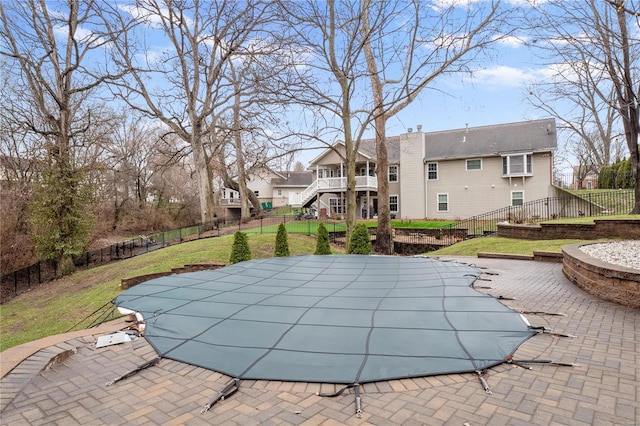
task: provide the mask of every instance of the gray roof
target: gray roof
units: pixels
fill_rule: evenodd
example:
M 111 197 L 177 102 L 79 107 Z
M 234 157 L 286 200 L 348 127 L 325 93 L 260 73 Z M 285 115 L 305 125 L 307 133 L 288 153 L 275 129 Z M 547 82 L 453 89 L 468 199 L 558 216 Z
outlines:
M 515 152 L 545 152 L 553 150 L 557 147 L 555 119 L 542 119 L 537 120 L 459 129 L 425 133 L 426 147 L 425 160 L 437 160 L 500 155 Z M 397 164 L 400 160 L 400 136 L 387 137 L 388 160 L 390 164 Z M 360 144 L 359 152 L 372 158 L 376 158 L 375 139 L 363 139 Z
M 400 136 L 392 136 L 386 138 L 386 142 L 388 159 L 389 164 L 398 164 L 400 161 Z M 359 152 L 373 159 L 377 158 L 376 150 L 375 145 L 375 139 L 363 139 L 360 143 Z
M 555 119 L 550 119 L 537 120 L 504 124 L 426 133 L 426 160 L 433 160 L 461 158 L 467 158 L 475 156 L 489 156 L 528 151 L 533 152 L 542 152 L 554 150 L 557 146 Z
M 272 178 L 272 186 L 301 186 L 306 187 L 310 185 L 313 181 L 313 175 L 311 171 L 293 172 L 281 171 L 277 173 L 285 177 L 283 178 Z

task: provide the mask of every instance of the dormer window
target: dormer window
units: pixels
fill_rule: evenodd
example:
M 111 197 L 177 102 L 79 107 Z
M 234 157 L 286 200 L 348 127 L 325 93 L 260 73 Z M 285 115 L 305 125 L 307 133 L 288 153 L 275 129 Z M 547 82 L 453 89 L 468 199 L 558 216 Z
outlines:
M 532 175 L 532 153 L 526 153 L 520 154 L 506 155 L 502 157 L 503 165 L 503 177 L 518 176 L 528 176 Z

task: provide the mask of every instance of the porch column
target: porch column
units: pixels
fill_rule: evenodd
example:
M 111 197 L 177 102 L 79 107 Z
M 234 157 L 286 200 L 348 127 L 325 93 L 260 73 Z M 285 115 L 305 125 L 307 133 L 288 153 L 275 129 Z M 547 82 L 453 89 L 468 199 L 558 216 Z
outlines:
M 371 210 L 372 204 L 371 206 L 370 192 L 368 188 L 366 192 L 367 207 L 367 211 L 366 215 L 367 219 L 371 219 Z

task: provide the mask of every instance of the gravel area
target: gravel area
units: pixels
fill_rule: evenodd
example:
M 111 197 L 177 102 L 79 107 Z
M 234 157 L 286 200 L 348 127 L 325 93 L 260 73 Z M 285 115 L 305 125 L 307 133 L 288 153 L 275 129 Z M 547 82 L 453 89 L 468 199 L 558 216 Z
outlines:
M 640 270 L 640 240 L 625 241 L 606 243 L 601 243 L 591 244 L 580 247 L 580 250 L 589 255 L 605 262 L 631 268 Z

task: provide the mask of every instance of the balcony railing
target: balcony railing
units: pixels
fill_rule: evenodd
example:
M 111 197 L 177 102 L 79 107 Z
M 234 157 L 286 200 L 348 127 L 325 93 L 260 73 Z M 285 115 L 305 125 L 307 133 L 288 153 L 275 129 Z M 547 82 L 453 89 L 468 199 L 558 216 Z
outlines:
M 238 198 L 222 198 L 224 199 L 220 199 L 220 204 L 224 206 L 225 205 L 239 205 L 241 204 L 241 200 Z
M 310 200 L 319 192 L 342 191 L 346 191 L 347 185 L 347 177 L 337 177 L 335 178 L 320 178 L 316 180 L 310 185 L 300 194 L 290 195 L 290 205 L 302 205 Z M 373 176 L 356 176 L 356 190 L 378 190 L 377 177 Z

